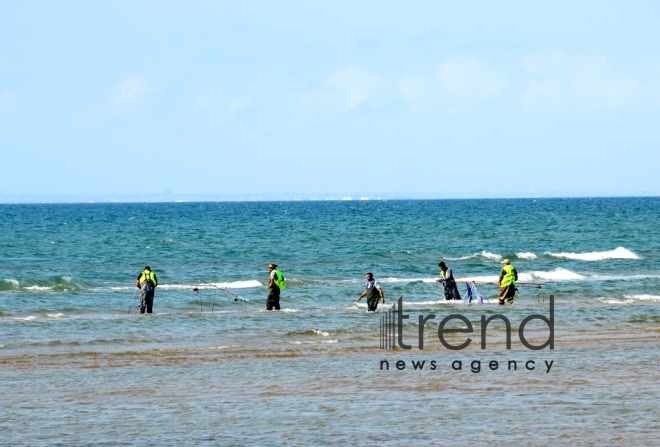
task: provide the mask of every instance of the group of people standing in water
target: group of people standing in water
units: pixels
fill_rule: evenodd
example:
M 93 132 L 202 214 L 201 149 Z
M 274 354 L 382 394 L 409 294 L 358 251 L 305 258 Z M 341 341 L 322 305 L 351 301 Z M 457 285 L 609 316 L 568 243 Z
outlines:
M 503 305 L 507 302 L 512 305 L 516 291 L 518 275 L 514 266 L 510 264 L 509 259 L 505 259 L 501 262 L 503 266 L 498 279 L 498 283 L 500 290 L 498 298 L 499 304 Z M 444 287 L 444 293 L 446 300 L 462 300 L 455 281 L 452 270 L 447 267 L 443 260 L 439 265 L 441 272 L 441 277 L 435 281 L 442 283 Z
M 500 305 L 504 305 L 505 301 L 512 305 L 516 291 L 518 276 L 515 268 L 508 259 L 503 259 L 502 268 L 498 280 L 500 290 L 498 300 Z M 156 276 L 151 270 L 149 266 L 145 266 L 144 270 L 138 275 L 135 286 L 141 290 L 140 299 L 140 313 L 152 313 L 154 293 L 157 282 Z M 280 292 L 286 288 L 283 275 L 276 264 L 270 263 L 267 266 L 269 272 L 268 291 L 266 305 L 268 310 L 280 310 Z M 366 283 L 364 291 L 357 298 L 357 303 L 366 296 L 368 311 L 376 311 L 379 302 L 385 303 L 385 296 L 383 290 L 370 271 L 366 276 Z M 445 300 L 462 300 L 453 273 L 442 260 L 438 265 L 442 274 L 435 281 L 443 284 Z
M 498 283 L 500 290 L 498 299 L 499 305 L 504 305 L 505 301 L 512 305 L 515 296 L 518 277 L 517 271 L 507 258 L 501 262 L 503 266 L 498 279 Z M 378 283 L 373 277 L 373 273 L 367 273 L 365 290 L 357 297 L 357 303 L 366 295 L 369 311 L 375 311 L 379 302 L 385 303 L 384 293 Z M 462 300 L 452 270 L 448 268 L 443 260 L 438 265 L 442 274 L 435 281 L 443 284 L 445 300 Z

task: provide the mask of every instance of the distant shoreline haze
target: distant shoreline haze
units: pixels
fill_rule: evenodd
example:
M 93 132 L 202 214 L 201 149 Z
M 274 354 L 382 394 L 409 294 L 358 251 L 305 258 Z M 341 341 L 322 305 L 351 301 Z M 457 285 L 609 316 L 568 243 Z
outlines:
M 570 198 L 615 198 L 638 197 L 660 197 L 660 192 L 620 193 L 558 193 L 534 194 L 449 194 L 445 195 L 435 194 L 325 194 L 241 194 L 232 195 L 212 194 L 181 194 L 165 193 L 134 195 L 92 195 L 88 196 L 78 195 L 22 195 L 0 194 L 0 204 L 97 203 L 165 203 L 188 202 L 239 202 L 280 201 L 285 202 L 292 201 L 354 201 L 377 200 L 458 200 L 501 199 L 547 199 Z

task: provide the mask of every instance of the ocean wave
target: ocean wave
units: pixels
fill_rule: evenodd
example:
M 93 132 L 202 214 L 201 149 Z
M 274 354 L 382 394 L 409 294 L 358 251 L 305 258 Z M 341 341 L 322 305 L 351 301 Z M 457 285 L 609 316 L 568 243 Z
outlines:
M 17 290 L 20 286 L 20 284 L 18 280 L 12 279 L 4 279 L 0 280 L 0 291 Z
M 585 279 L 585 276 L 582 275 L 563 268 L 557 268 L 549 272 L 539 271 L 534 271 L 519 274 L 519 282 L 555 281 L 576 281 Z
M 461 277 L 457 277 L 456 280 L 458 282 L 474 282 L 478 283 L 482 282 L 487 283 L 497 283 L 499 276 L 497 275 L 488 275 L 486 276 L 475 276 Z
M 623 300 L 614 298 L 610 298 L 602 297 L 595 300 L 597 301 L 604 304 L 618 304 L 616 305 L 625 304 L 629 304 L 633 303 L 633 300 Z
M 518 281 L 522 283 L 529 282 L 552 281 L 574 281 L 587 279 L 582 275 L 563 268 L 557 268 L 551 271 L 534 271 L 518 273 Z M 457 282 L 472 282 L 497 283 L 500 276 L 492 275 L 488 276 L 460 277 L 455 278 Z
M 389 302 L 385 304 L 381 303 L 377 306 L 376 312 L 386 311 L 389 310 L 391 302 L 390 304 Z M 360 302 L 361 303 L 355 302 L 351 305 L 351 307 L 356 308 L 356 307 L 360 309 L 367 309 L 369 304 Z
M 55 276 L 45 279 L 15 279 L 7 278 L 0 281 L 0 291 L 16 290 L 20 291 L 39 292 L 53 291 L 58 292 L 78 291 L 90 289 L 91 285 L 72 276 Z
M 629 299 L 635 301 L 660 301 L 660 296 L 654 295 L 645 294 L 641 294 L 639 295 L 624 295 L 624 298 Z
M 208 283 L 196 283 L 192 282 L 191 284 L 162 284 L 158 286 L 158 288 L 165 289 L 189 289 L 193 287 L 196 287 L 200 289 L 212 289 L 216 288 L 229 289 L 239 289 L 259 287 L 263 287 L 262 283 L 256 280 L 247 280 L 243 281 L 226 282 Z
M 377 279 L 377 282 L 382 283 L 402 283 L 400 282 L 408 283 L 415 282 L 434 283 L 436 278 L 404 278 L 388 277 Z M 361 279 L 360 282 L 364 282 Z
M 335 344 L 339 342 L 339 340 L 335 339 L 331 339 L 331 340 L 305 341 L 295 341 L 289 342 L 289 344 L 298 345 L 306 345 L 327 344 Z
M 278 311 L 270 311 L 264 308 L 260 308 L 257 312 L 262 313 L 271 313 L 275 312 L 286 313 L 298 313 L 302 310 L 300 309 L 282 308 Z
M 533 253 L 529 252 L 519 252 L 521 253 L 516 253 L 515 256 L 516 258 L 526 260 L 533 260 L 537 259 L 537 255 Z
M 613 250 L 599 252 L 577 253 L 557 253 L 545 252 L 548 256 L 573 260 L 592 261 L 597 261 L 617 259 L 628 259 L 637 260 L 641 258 L 633 252 L 623 247 L 619 247 Z
M 65 315 L 61 313 L 53 314 L 47 314 L 49 313 L 42 315 L 47 318 L 58 319 L 63 317 Z
M 52 286 L 40 286 L 34 285 L 32 286 L 24 287 L 23 290 L 32 291 L 49 291 L 54 289 L 54 287 Z
M 494 254 L 485 250 L 482 251 L 482 252 L 471 255 L 455 258 L 447 257 L 446 259 L 450 261 L 461 261 L 473 259 L 478 258 L 483 258 L 491 260 L 502 260 L 502 255 Z
M 403 305 L 407 308 L 412 309 L 424 309 L 433 306 L 448 304 L 455 304 L 462 303 L 464 300 L 447 300 L 443 297 L 433 301 L 422 301 L 418 302 L 408 301 L 403 301 Z
M 308 335 L 315 335 L 324 337 L 328 337 L 331 335 L 329 332 L 318 329 L 310 329 L 308 330 L 300 331 L 296 331 L 290 332 L 285 335 L 289 336 Z
M 26 317 L 15 317 L 14 320 L 17 321 L 34 321 L 38 318 L 35 316 L 28 316 Z

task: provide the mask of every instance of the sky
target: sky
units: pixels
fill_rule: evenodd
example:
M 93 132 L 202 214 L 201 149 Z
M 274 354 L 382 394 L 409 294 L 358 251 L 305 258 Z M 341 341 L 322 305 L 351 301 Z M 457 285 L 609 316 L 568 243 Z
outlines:
M 199 200 L 526 197 L 660 195 L 660 2 L 654 1 L 248 1 L 71 1 L 0 0 L 0 202 L 118 200 Z

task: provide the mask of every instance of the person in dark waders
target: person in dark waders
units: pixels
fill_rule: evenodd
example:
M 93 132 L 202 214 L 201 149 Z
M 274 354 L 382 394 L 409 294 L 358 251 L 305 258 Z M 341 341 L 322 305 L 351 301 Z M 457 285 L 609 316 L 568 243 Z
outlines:
M 515 294 L 517 287 L 518 274 L 515 268 L 508 259 L 504 259 L 501 263 L 504 265 L 500 273 L 498 281 L 500 289 L 500 292 L 498 298 L 500 305 L 504 305 L 505 299 L 509 304 L 513 304 Z
M 267 306 L 267 310 L 280 310 L 280 292 L 286 289 L 282 272 L 278 270 L 276 264 L 269 263 L 267 266 L 270 273 L 268 285 Z
M 155 289 L 157 286 L 157 278 L 149 266 L 145 266 L 143 271 L 138 276 L 136 282 L 136 287 L 141 289 L 140 298 L 140 313 L 142 314 L 146 313 L 151 314 L 153 309 L 153 304 Z
M 363 297 L 367 296 L 368 311 L 372 312 L 377 310 L 378 303 L 381 298 L 384 305 L 385 301 L 384 293 L 382 289 L 374 278 L 372 273 L 370 272 L 366 274 L 366 286 L 364 291 L 358 297 L 356 302 L 359 302 Z
M 453 276 L 452 270 L 447 267 L 443 260 L 442 262 L 439 263 L 439 267 L 441 271 L 441 277 L 435 280 L 437 282 L 441 282 L 444 287 L 444 293 L 446 300 L 460 300 L 462 299 L 458 290 L 456 282 Z

